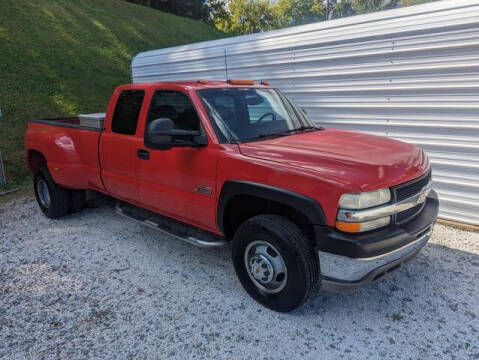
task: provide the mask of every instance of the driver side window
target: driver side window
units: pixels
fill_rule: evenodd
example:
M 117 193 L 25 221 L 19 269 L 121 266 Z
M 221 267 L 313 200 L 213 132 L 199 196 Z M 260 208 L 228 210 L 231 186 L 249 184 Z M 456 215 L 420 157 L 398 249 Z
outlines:
M 163 90 L 159 90 L 154 93 L 152 98 L 147 119 L 147 125 L 153 120 L 161 118 L 168 118 L 172 120 L 175 126 L 174 129 L 187 130 L 193 130 L 198 131 L 200 128 L 200 121 L 198 116 L 189 97 L 185 94 L 180 92 Z

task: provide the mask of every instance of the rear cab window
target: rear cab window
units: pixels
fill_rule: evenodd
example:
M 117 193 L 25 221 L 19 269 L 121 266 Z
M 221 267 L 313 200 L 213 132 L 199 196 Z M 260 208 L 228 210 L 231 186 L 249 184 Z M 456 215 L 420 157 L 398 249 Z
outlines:
M 145 90 L 125 90 L 121 92 L 117 100 L 113 116 L 111 129 L 113 133 L 128 135 L 135 135 L 138 123 L 138 120 L 145 95 Z

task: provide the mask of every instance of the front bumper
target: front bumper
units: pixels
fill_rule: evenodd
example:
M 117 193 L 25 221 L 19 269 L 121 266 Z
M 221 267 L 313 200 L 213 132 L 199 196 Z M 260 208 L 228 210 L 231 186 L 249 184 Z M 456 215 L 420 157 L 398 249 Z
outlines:
M 439 204 L 436 192 L 432 190 L 427 198 L 423 209 L 420 214 L 410 221 L 401 225 L 393 224 L 385 228 L 372 231 L 362 234 L 348 234 L 329 227 L 316 227 L 315 229 L 322 281 L 322 287 L 327 290 L 338 291 L 343 291 L 363 286 L 381 277 L 386 273 L 398 268 L 403 263 L 418 253 L 428 241 L 438 214 Z

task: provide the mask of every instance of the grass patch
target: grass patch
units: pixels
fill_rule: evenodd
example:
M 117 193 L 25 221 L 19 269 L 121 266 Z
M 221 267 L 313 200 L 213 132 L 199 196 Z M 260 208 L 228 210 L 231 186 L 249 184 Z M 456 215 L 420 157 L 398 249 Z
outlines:
M 119 0 L 1 0 L 0 8 L 0 105 L 3 115 L 0 119 L 0 146 L 5 164 L 8 188 L 18 187 L 25 183 L 27 171 L 24 161 L 23 147 L 25 126 L 28 119 L 73 115 L 80 113 L 104 111 L 112 91 L 118 85 L 130 82 L 130 64 L 132 56 L 142 51 L 219 38 L 226 36 L 214 28 L 199 22 Z

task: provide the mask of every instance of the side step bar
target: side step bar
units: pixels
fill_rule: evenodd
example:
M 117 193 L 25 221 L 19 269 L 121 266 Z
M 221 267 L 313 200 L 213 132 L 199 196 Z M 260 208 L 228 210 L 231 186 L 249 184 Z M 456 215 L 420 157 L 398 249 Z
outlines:
M 228 245 L 228 242 L 222 237 L 217 235 L 164 216 L 155 213 L 139 207 L 119 201 L 117 204 L 115 209 L 118 214 L 122 216 L 152 228 L 164 234 L 198 247 L 204 248 L 221 247 Z

